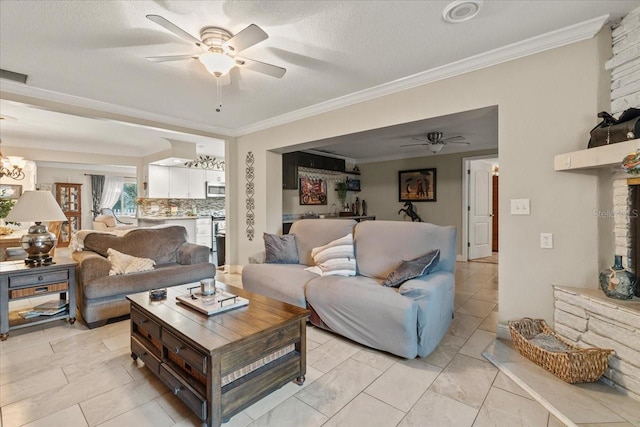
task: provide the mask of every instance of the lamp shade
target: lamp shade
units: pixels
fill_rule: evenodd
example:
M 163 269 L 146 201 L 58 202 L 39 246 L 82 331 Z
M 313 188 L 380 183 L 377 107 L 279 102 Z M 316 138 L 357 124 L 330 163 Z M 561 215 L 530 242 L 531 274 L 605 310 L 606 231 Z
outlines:
M 199 58 L 200 62 L 204 65 L 209 72 L 217 77 L 219 77 L 227 73 L 235 66 L 235 62 L 233 58 L 225 54 L 216 52 L 210 52 L 200 55 Z
M 36 222 L 59 221 L 66 221 L 67 219 L 62 210 L 53 196 L 50 191 L 25 191 L 14 206 L 5 219 L 6 221 L 19 222 Z

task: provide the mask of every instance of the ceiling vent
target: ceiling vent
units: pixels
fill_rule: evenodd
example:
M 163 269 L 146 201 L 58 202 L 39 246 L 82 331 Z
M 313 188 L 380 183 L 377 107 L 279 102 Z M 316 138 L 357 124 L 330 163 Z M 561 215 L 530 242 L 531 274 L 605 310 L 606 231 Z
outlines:
M 484 0 L 458 0 L 449 4 L 443 11 L 443 18 L 446 22 L 453 23 L 460 23 L 471 19 L 477 15 L 481 8 Z
M 24 74 L 19 73 L 6 70 L 2 69 L 0 69 L 0 79 L 4 79 L 13 81 L 21 83 L 26 83 L 28 76 Z

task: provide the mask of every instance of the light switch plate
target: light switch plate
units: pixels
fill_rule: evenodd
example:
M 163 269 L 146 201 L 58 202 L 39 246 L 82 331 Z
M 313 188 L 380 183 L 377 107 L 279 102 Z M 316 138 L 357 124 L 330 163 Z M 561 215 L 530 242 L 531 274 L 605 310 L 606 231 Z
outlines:
M 511 199 L 511 215 L 530 215 L 530 199 Z

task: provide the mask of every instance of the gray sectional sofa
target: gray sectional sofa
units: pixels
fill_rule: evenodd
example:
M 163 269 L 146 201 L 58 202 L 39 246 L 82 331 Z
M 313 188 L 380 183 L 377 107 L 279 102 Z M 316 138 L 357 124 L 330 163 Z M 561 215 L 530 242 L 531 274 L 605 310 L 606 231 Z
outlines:
M 289 233 L 294 235 L 299 259 L 299 264 L 250 264 L 243 267 L 242 280 L 244 289 L 313 310 L 309 320 L 317 326 L 323 327 L 359 343 L 406 358 L 428 355 L 436 348 L 451 323 L 454 307 L 454 274 L 456 259 L 456 228 L 430 224 L 394 221 L 368 221 L 357 223 L 352 220 L 326 219 L 308 219 L 294 222 Z M 344 236 L 353 232 L 357 276 L 320 276 L 304 269 L 314 264 L 311 250 Z M 403 262 L 420 257 L 435 249 L 441 250 L 438 265 L 429 274 L 406 281 L 398 288 L 380 286 L 383 280 Z
M 164 226 L 159 227 L 134 229 L 121 236 L 102 232 L 88 234 L 84 237 L 82 251 L 73 252 L 72 256 L 79 263 L 76 269 L 77 290 L 76 299 L 79 311 L 90 328 L 106 324 L 109 319 L 129 314 L 130 306 L 125 295 L 152 289 L 173 286 L 215 277 L 216 269 L 209 261 L 209 247 L 186 242 L 186 229 L 181 226 Z M 107 257 L 108 248 L 140 258 L 149 258 L 155 261 L 155 266 L 152 270 L 122 275 L 109 275 L 111 265 Z

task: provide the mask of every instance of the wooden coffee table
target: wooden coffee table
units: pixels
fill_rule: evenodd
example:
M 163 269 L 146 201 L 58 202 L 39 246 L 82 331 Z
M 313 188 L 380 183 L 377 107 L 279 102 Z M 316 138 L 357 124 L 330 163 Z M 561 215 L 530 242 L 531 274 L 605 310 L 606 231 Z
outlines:
M 217 314 L 207 316 L 176 302 L 176 296 L 188 293 L 188 288 L 199 285 L 195 283 L 168 288 L 166 301 L 150 301 L 147 291 L 127 296 L 131 303 L 131 350 L 133 360 L 140 358 L 150 370 L 164 382 L 208 426 L 216 426 L 290 381 L 303 385 L 306 369 L 306 319 L 308 310 L 217 282 L 217 286 L 230 293 L 249 299 L 247 306 Z

